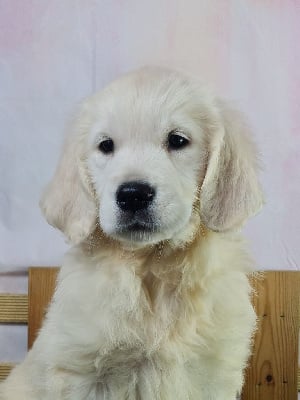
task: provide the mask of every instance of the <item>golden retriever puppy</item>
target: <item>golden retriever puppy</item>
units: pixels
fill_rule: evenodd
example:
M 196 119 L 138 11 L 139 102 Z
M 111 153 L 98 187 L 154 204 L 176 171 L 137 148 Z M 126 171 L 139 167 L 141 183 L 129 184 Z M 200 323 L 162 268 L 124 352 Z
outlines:
M 62 231 L 74 246 L 66 255 L 58 279 L 57 288 L 39 336 L 24 362 L 17 366 L 0 389 L 0 400 L 233 400 L 242 387 L 244 369 L 247 364 L 256 317 L 249 299 L 251 289 L 246 275 L 253 268 L 239 231 L 245 221 L 259 210 L 262 204 L 262 194 L 257 178 L 256 151 L 242 117 L 222 100 L 212 95 L 195 79 L 170 70 L 148 67 L 126 75 L 83 102 L 69 131 L 57 170 L 41 201 L 41 207 L 48 222 Z

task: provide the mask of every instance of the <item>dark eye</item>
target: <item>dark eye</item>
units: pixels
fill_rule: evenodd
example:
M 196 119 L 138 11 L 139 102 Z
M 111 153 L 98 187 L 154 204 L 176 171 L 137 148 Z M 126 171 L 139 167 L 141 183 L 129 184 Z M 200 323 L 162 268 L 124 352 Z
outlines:
M 180 133 L 176 131 L 173 131 L 169 133 L 167 143 L 169 151 L 170 150 L 177 150 L 182 148 L 188 145 L 189 144 L 189 140 L 184 136 L 180 134 Z
M 106 139 L 99 143 L 98 148 L 102 153 L 107 154 L 112 153 L 114 150 L 114 143 L 112 139 Z

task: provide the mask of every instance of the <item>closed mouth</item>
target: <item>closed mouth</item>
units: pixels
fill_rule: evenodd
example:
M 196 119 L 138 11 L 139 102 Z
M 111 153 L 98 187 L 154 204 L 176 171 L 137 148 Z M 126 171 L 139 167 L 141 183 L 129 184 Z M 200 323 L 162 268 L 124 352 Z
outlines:
M 122 213 L 119 215 L 118 234 L 123 235 L 130 235 L 132 238 L 135 237 L 134 234 L 153 233 L 158 230 L 158 226 L 154 221 L 154 217 L 152 213 L 148 211 L 141 210 L 134 213 Z
M 127 224 L 123 224 L 119 226 L 118 232 L 127 234 L 125 233 L 138 232 L 153 232 L 157 229 L 155 229 L 155 225 L 153 224 L 141 222 L 134 221 L 132 222 Z
M 143 221 L 138 221 L 137 219 L 133 219 L 133 220 L 129 222 L 128 221 L 118 224 L 118 228 L 116 233 L 117 237 L 122 238 L 127 241 L 132 242 L 147 242 L 151 241 L 152 235 L 158 232 L 158 226 L 152 222 L 148 221 L 147 222 Z

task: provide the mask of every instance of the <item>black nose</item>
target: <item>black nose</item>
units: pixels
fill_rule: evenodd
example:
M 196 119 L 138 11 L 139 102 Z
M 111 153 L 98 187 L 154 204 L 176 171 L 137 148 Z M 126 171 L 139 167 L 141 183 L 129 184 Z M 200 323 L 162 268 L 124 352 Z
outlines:
M 151 186 L 146 183 L 135 181 L 127 182 L 123 184 L 119 187 L 117 191 L 116 196 L 117 203 L 120 209 L 124 211 L 130 211 L 134 212 L 139 210 L 146 209 L 151 203 L 155 195 L 155 190 Z

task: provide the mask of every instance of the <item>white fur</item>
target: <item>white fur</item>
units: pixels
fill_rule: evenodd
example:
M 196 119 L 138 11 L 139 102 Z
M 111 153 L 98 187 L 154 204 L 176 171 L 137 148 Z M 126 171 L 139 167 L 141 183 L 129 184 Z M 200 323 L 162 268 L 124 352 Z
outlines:
M 256 318 L 249 299 L 251 289 L 246 275 L 253 268 L 237 229 L 262 206 L 262 197 L 256 175 L 257 167 L 255 148 L 250 139 L 242 117 L 219 99 L 208 93 L 197 80 L 172 71 L 156 68 L 145 68 L 119 79 L 102 91 L 84 102 L 67 138 L 59 166 L 41 201 L 41 206 L 49 223 L 62 230 L 75 246 L 66 255 L 59 276 L 57 288 L 42 329 L 31 351 L 0 388 L 0 400 L 175 400 L 233 400 L 243 384 L 243 371 L 250 353 L 251 338 Z M 115 195 L 119 185 L 130 180 L 144 180 L 156 188 L 156 195 L 151 210 L 156 228 L 151 232 L 127 235 L 120 232 L 120 212 L 116 204 Z M 190 145 L 178 151 L 168 151 L 166 144 L 168 132 L 176 128 L 190 139 Z M 97 145 L 105 137 L 113 138 L 115 145 L 114 154 L 105 155 L 99 152 Z

